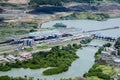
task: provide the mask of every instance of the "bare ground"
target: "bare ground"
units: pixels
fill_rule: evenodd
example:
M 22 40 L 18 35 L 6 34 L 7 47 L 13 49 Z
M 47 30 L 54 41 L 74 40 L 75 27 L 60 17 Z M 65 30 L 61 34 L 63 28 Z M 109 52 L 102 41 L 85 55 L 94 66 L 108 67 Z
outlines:
M 1 0 L 7 3 L 11 3 L 20 4 L 25 4 L 29 1 L 27 0 Z

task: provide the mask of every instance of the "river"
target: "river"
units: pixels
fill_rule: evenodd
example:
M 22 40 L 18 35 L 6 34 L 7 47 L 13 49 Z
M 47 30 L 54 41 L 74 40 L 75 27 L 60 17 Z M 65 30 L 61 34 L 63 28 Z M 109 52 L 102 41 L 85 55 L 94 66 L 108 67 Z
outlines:
M 66 27 L 69 28 L 75 28 L 82 31 L 96 30 L 100 29 L 111 28 L 116 26 L 120 27 L 120 18 L 115 18 L 113 19 L 109 19 L 105 21 L 101 21 L 89 20 L 60 20 L 50 21 L 46 23 L 45 23 L 40 27 L 45 28 L 52 28 L 55 23 L 62 23 L 68 26 Z M 120 37 L 120 28 L 118 29 L 109 30 L 103 31 L 96 31 L 97 34 L 100 34 L 105 36 L 116 37 L 116 39 L 119 35 Z
M 24 77 L 26 75 L 29 77 L 34 77 L 35 80 L 38 78 L 43 79 L 52 80 L 56 79 L 54 80 L 59 80 L 61 78 L 71 78 L 83 76 L 83 74 L 89 70 L 92 66 L 94 63 L 94 59 L 95 61 L 94 57 L 95 53 L 98 49 L 99 48 L 91 47 L 83 47 L 83 49 L 80 49 L 76 52 L 77 54 L 80 58 L 74 61 L 69 68 L 69 70 L 60 74 L 50 76 L 46 76 L 42 75 L 42 72 L 46 69 L 38 69 L 34 70 L 30 69 L 22 69 L 24 68 L 17 69 L 13 69 L 9 71 L 5 72 L 0 71 L 0 75 L 3 76 L 3 75 L 7 75 L 15 77 L 20 77 L 18 76 Z M 63 20 L 51 21 L 43 24 L 42 27 L 44 26 L 45 27 L 52 27 L 53 24 L 54 26 L 54 24 L 59 22 L 60 24 L 60 22 L 66 24 L 70 29 L 70 27 L 74 28 L 73 27 L 77 29 L 82 29 L 82 31 L 86 31 L 91 30 L 107 28 L 116 26 L 120 26 L 120 18 L 115 18 L 117 19 L 110 19 L 106 21 L 102 21 L 86 20 L 65 20 L 67 21 Z M 117 37 L 120 36 L 120 28 L 118 29 L 116 29 L 104 31 L 95 32 L 98 33 L 105 35 Z M 88 44 L 104 45 L 102 44 L 106 43 L 105 41 L 95 40 Z
M 83 47 L 83 49 L 80 49 L 76 52 L 77 54 L 80 58 L 74 61 L 70 67 L 69 66 L 69 70 L 60 74 L 50 76 L 46 76 L 42 75 L 42 73 L 45 69 L 44 68 L 40 69 L 33 70 L 31 69 L 25 69 L 21 68 L 19 69 L 15 69 L 15 68 L 9 71 L 5 72 L 0 72 L 1 77 L 2 76 L 5 75 L 7 75 L 15 77 L 20 77 L 18 76 L 24 77 L 26 75 L 29 77 L 34 77 L 35 80 L 38 78 L 43 79 L 52 80 L 56 79 L 54 80 L 59 80 L 61 78 L 69 78 L 80 77 L 80 76 L 82 77 L 84 73 L 88 71 L 92 66 L 94 63 L 94 59 L 95 61 L 94 56 L 95 52 L 99 49 L 98 48 L 92 47 Z M 101 46 L 103 44 L 107 42 L 104 41 L 94 40 L 89 44 L 96 44 Z

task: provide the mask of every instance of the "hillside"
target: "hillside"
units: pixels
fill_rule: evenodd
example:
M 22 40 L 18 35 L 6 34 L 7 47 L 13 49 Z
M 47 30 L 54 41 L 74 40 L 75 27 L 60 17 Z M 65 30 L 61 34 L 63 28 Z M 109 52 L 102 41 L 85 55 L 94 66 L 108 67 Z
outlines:
M 108 3 L 109 2 L 115 2 L 120 3 L 120 0 L 30 0 L 30 4 L 33 5 L 45 5 L 49 4 L 50 5 L 61 6 L 65 4 L 66 3 L 72 2 L 85 3 L 90 3 L 88 4 L 94 3 L 98 3 L 98 4 L 102 2 L 103 3 L 104 2 Z
M 19 4 L 23 4 L 30 3 L 32 5 L 53 5 L 60 6 L 66 3 L 73 2 L 86 3 L 93 3 L 106 2 L 115 2 L 120 3 L 120 0 L 0 0 L 0 4 L 2 2 L 6 3 Z

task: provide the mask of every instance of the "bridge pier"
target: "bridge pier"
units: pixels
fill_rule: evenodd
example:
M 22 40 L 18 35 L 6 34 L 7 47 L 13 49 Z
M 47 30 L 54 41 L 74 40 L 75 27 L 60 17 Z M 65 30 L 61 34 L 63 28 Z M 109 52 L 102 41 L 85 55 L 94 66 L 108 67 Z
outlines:
M 110 41 L 113 42 L 117 40 L 113 37 L 104 36 L 95 34 L 93 34 L 93 38 L 106 41 Z

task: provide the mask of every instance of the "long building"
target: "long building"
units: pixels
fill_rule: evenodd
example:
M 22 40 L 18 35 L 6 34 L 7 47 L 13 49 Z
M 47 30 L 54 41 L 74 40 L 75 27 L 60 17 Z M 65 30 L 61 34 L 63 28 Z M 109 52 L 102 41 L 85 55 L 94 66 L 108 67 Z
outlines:
M 54 38 L 63 37 L 61 36 L 65 33 L 61 33 L 60 31 L 56 30 L 53 30 L 51 31 L 38 32 L 34 32 L 30 33 L 28 37 L 33 39 L 36 40 L 49 39 Z

